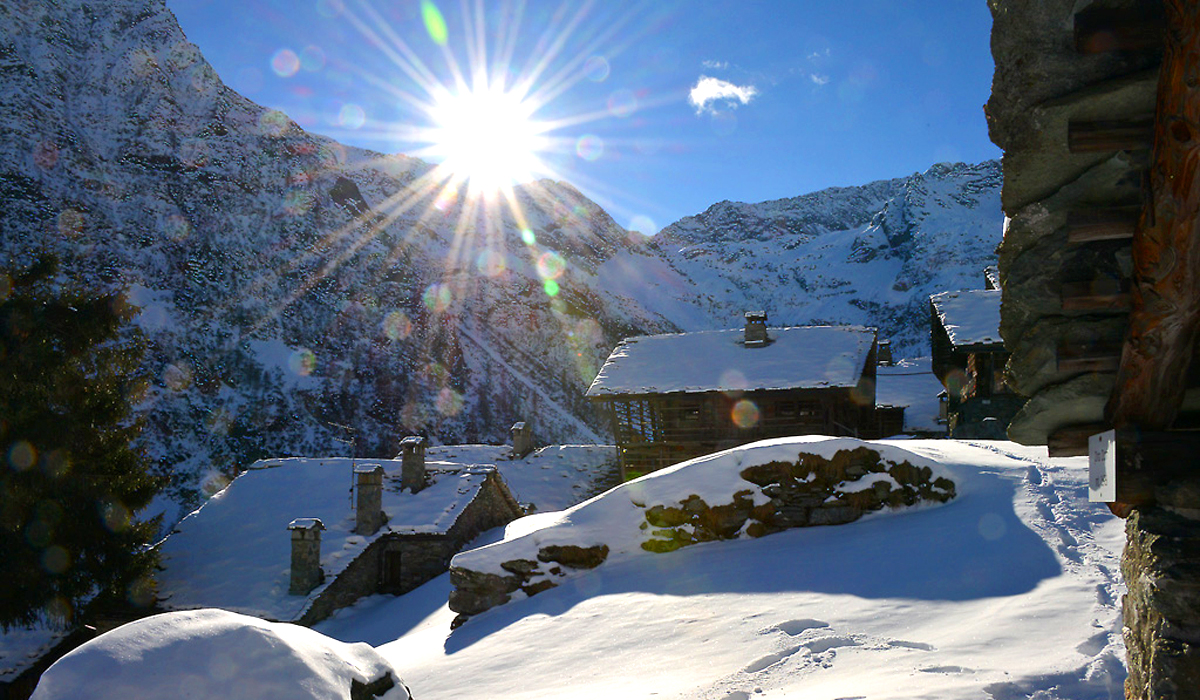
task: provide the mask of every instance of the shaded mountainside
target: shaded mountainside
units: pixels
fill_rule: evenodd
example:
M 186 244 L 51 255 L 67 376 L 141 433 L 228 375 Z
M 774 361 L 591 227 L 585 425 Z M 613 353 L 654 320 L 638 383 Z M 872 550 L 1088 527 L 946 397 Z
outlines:
M 392 456 L 400 436 L 419 430 L 442 442 L 500 441 L 515 420 L 532 419 L 540 440 L 561 442 L 599 439 L 606 429 L 585 404 L 582 391 L 620 338 L 637 333 L 737 326 L 746 308 L 766 308 L 776 323 L 847 322 L 878 325 L 913 351 L 924 344 L 924 299 L 934 290 L 974 286 L 1000 235 L 997 164 L 936 166 L 923 175 L 755 205 L 721 203 L 649 240 L 628 232 L 568 184 L 543 181 L 517 190 L 521 220 L 503 208 L 485 209 L 426 185 L 431 166 L 410 157 L 365 152 L 301 130 L 282 113 L 261 107 L 224 86 L 160 0 L 45 0 L 0 5 L 0 268 L 20 267 L 43 250 L 59 256 L 66 277 L 126 293 L 150 342 L 145 386 L 134 398 L 148 423 L 143 442 L 159 471 L 173 475 L 169 500 L 190 505 L 240 466 L 262 456 L 346 454 L 341 425 L 353 427 L 358 455 Z
M 499 441 L 516 419 L 532 418 L 542 439 L 558 441 L 596 437 L 581 391 L 619 338 L 638 331 L 669 330 L 674 326 L 630 301 L 603 292 L 594 271 L 604 259 L 627 245 L 628 233 L 570 186 L 544 181 L 517 193 L 535 243 L 527 244 L 512 216 L 487 216 L 460 199 L 412 188 L 430 168 L 418 160 L 357 150 L 305 132 L 280 113 L 262 108 L 224 86 L 159 0 L 117 0 L 88 3 L 66 1 L 0 5 L 0 241 L 3 267 L 21 266 L 40 250 L 57 254 L 68 277 L 127 293 L 151 342 L 144 393 L 136 398 L 149 423 L 144 442 L 160 471 L 174 473 L 172 499 L 188 502 L 242 464 L 262 455 L 317 455 L 348 450 L 334 439 L 349 437 L 330 423 L 353 426 L 359 454 L 392 456 L 400 436 L 419 430 L 446 442 Z M 554 278 L 562 291 L 552 298 L 543 289 L 544 278 Z

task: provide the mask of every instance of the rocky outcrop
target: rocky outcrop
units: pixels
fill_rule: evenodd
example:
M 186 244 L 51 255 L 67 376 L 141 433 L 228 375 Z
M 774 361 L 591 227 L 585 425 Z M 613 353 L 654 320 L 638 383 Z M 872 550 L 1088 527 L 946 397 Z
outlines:
M 701 542 L 763 536 L 791 528 L 843 524 L 855 521 L 870 511 L 916 505 L 921 502 L 942 503 L 956 497 L 955 485 L 950 479 L 935 475 L 930 467 L 886 460 L 876 450 L 861 447 L 836 451 L 830 458 L 803 453 L 794 461 L 774 461 L 745 468 L 738 474 L 747 487 L 733 493 L 729 502 L 711 504 L 694 493 L 675 503 L 633 503 L 643 521 L 611 524 L 615 538 L 621 539 L 620 528 L 637 528 L 641 535 L 635 538 L 645 552 L 664 553 Z M 449 597 L 449 608 L 459 614 L 453 625 L 458 626 L 468 618 L 511 600 L 518 592 L 529 597 L 554 587 L 576 573 L 600 566 L 610 555 L 610 548 L 605 542 L 587 546 L 572 544 L 541 544 L 535 558 L 516 558 L 499 563 L 500 572 L 476 571 L 460 565 L 452 565 L 449 578 L 454 588 Z
M 539 550 L 537 560 L 519 559 L 504 562 L 500 565 L 507 575 L 479 572 L 460 567 L 450 567 L 450 582 L 454 588 L 449 597 L 448 607 L 459 614 L 452 623 L 452 628 L 461 625 L 467 618 L 509 601 L 518 590 L 528 597 L 557 586 L 556 579 L 564 578 L 567 573 L 564 568 L 578 570 L 593 569 L 605 561 L 609 553 L 609 546 L 601 544 L 589 547 L 570 545 L 548 545 Z
M 803 455 L 795 462 L 773 462 L 748 468 L 741 472 L 741 478 L 757 486 L 770 501 L 756 505 L 750 489 L 736 493 L 729 504 L 709 505 L 693 494 L 676 506 L 655 505 L 646 509 L 645 522 L 640 526 L 651 535 L 640 546 L 647 551 L 666 552 L 700 542 L 735 538 L 742 534 L 758 537 L 790 528 L 842 524 L 855 521 L 868 512 L 914 505 L 921 501 L 944 502 L 956 496 L 953 481 L 940 477 L 933 480 L 930 467 L 917 467 L 908 462 L 888 463 L 868 447 L 841 451 L 828 459 L 815 455 Z

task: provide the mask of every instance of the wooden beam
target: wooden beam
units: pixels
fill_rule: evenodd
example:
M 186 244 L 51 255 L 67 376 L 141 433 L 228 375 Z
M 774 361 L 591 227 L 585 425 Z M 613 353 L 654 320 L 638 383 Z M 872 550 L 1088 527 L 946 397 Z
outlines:
M 1063 344 L 1058 347 L 1056 355 L 1056 361 L 1057 371 L 1065 373 L 1090 372 L 1116 372 L 1120 362 L 1120 346 L 1113 344 L 1095 344 L 1081 345 Z
M 1090 7 L 1076 14 L 1074 18 L 1074 39 L 1076 51 L 1083 54 L 1096 54 L 1114 51 L 1140 51 L 1154 49 L 1163 46 L 1165 25 L 1160 12 L 1155 12 L 1156 7 L 1143 3 L 1134 7 L 1116 8 Z
M 1132 244 L 1133 270 L 1132 309 L 1118 377 L 1105 414 L 1114 426 L 1159 430 L 1171 427 L 1180 409 L 1200 327 L 1200 183 L 1197 166 L 1200 161 L 1200 86 L 1195 71 L 1200 62 L 1200 4 L 1190 0 L 1163 0 L 1167 30 L 1157 96 L 1154 129 L 1154 152 L 1150 174 L 1151 203 L 1144 211 Z
M 1114 120 L 1073 120 L 1069 122 L 1067 138 L 1069 153 L 1085 153 L 1119 151 L 1149 150 L 1153 145 L 1153 120 L 1149 118 Z
M 1047 442 L 1049 457 L 1061 457 L 1084 456 L 1088 454 L 1088 443 L 1090 436 L 1108 430 L 1109 426 L 1101 424 L 1081 424 L 1061 428 L 1049 434 Z
M 1095 280 L 1080 282 L 1064 282 L 1061 291 L 1061 306 L 1064 311 L 1128 311 L 1131 306 L 1131 298 L 1128 288 L 1128 281 L 1103 278 Z
M 1067 235 L 1069 243 L 1076 244 L 1099 241 L 1132 239 L 1141 210 L 1141 206 L 1079 210 L 1069 211 L 1067 217 Z

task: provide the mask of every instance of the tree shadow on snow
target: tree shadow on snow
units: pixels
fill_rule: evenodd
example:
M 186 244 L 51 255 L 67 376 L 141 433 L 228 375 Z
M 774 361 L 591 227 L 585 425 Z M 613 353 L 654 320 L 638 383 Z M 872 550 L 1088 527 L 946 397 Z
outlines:
M 446 652 L 451 654 L 529 615 L 560 615 L 582 601 L 595 596 L 637 592 L 673 596 L 712 594 L 811 592 L 874 598 L 957 601 L 1024 594 L 1063 570 L 1048 542 L 1023 523 L 1014 512 L 1015 483 L 993 473 L 974 473 L 965 480 L 972 485 L 967 494 L 944 506 L 889 515 L 876 515 L 842 526 L 801 528 L 754 539 L 699 544 L 666 554 L 649 554 L 607 563 L 534 597 L 505 604 L 476 617 L 448 636 Z

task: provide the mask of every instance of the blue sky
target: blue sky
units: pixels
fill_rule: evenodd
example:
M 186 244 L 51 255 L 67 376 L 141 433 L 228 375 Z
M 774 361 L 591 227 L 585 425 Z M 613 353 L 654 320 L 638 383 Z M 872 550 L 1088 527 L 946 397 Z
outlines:
M 534 120 L 551 125 L 541 173 L 570 182 L 607 209 L 620 224 L 648 233 L 724 199 L 754 202 L 910 174 L 942 161 L 976 162 L 1000 155 L 987 137 L 982 108 L 991 88 L 990 17 L 984 0 L 859 0 L 594 2 L 435 0 L 167 0 L 189 39 L 197 44 L 225 82 L 260 104 L 282 110 L 308 130 L 379 151 L 414 153 L 426 148 L 412 128 L 429 124 L 430 81 L 455 89 L 454 67 L 469 75 L 473 64 L 511 85 L 527 80 Z

